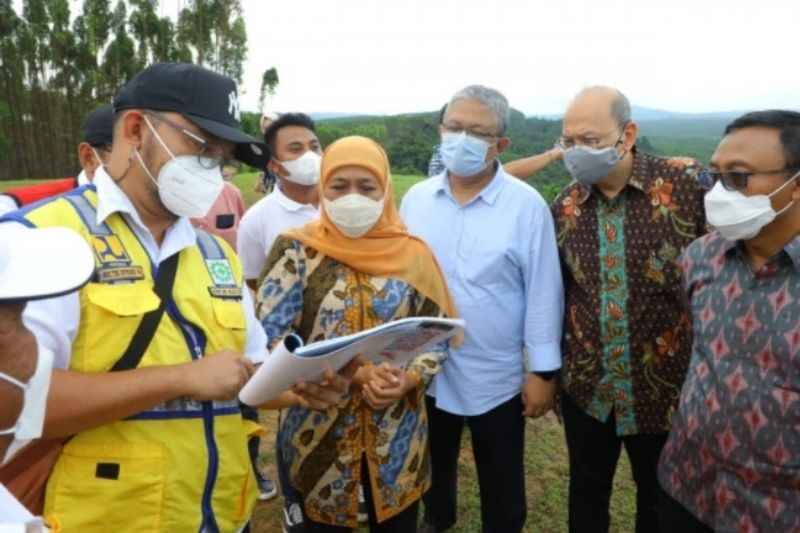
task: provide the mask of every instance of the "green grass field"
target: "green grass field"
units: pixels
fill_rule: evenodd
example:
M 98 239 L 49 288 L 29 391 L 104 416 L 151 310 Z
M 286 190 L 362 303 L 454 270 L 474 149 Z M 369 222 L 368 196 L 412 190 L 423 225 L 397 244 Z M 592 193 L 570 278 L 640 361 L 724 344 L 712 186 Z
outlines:
M 253 191 L 253 187 L 257 177 L 257 173 L 242 173 L 235 176 L 232 181 L 242 192 L 245 204 L 248 207 L 263 197 L 263 194 Z M 396 201 L 399 202 L 402 197 L 411 186 L 422 178 L 421 176 L 401 175 L 393 175 L 394 191 Z M 11 180 L 9 181 L 0 181 L 0 192 L 5 190 L 11 188 L 38 183 L 44 180 Z
M 543 419 L 528 422 L 526 428 L 526 443 L 525 464 L 528 513 L 526 532 L 554 533 L 567 531 L 568 462 L 563 430 L 552 414 Z M 472 533 L 480 531 L 480 507 L 475 470 L 467 430 L 464 437 L 459 466 L 459 520 L 454 532 Z M 623 452 L 616 477 L 611 505 L 612 532 L 625 533 L 634 531 L 635 503 L 635 491 L 628 462 Z M 274 533 L 280 531 L 282 498 L 278 497 L 268 502 L 258 502 L 254 514 L 252 528 L 254 533 Z M 262 455 L 260 459 L 265 471 L 277 482 L 277 478 L 274 466 L 274 431 L 276 427 L 276 413 L 266 411 L 262 416 L 262 423 L 270 432 L 262 441 Z M 242 191 L 246 206 L 250 206 L 264 195 L 253 191 L 256 174 L 239 174 L 232 180 Z M 406 175 L 393 175 L 395 198 L 398 203 L 407 190 L 423 177 Z M 0 181 L 0 190 L 35 182 L 34 180 Z

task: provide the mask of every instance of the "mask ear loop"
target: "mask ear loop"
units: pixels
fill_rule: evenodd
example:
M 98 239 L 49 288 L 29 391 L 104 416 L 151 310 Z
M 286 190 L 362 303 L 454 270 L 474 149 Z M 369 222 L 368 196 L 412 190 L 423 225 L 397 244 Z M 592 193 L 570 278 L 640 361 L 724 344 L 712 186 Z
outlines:
M 787 186 L 793 182 L 800 175 L 800 171 L 796 173 L 791 178 L 774 191 L 767 196 L 770 198 L 782 190 Z M 779 211 L 776 212 L 776 217 L 787 211 L 790 207 L 797 202 L 793 200 L 783 208 Z
M 272 161 L 273 160 L 277 163 L 285 170 L 286 170 L 281 161 L 276 158 L 273 155 L 267 165 L 267 171 L 271 171 L 271 169 L 269 169 L 269 165 Z M 274 176 L 279 176 L 282 178 L 287 179 L 288 175 L 284 175 L 277 171 L 273 171 Z
M 121 175 L 117 178 L 114 178 L 109 172 L 109 176 L 115 184 L 120 183 L 126 176 L 131 166 L 134 156 L 135 156 L 145 172 L 152 181 L 157 185 L 157 182 L 150 171 L 145 164 L 137 148 L 134 147 L 128 158 L 128 165 Z M 154 135 L 166 152 L 174 159 L 173 155 L 153 127 L 146 115 L 143 114 L 142 116 L 149 129 Z M 98 159 L 100 159 L 94 151 L 94 147 L 92 149 Z
M 97 152 L 93 146 L 90 146 L 90 150 L 91 149 L 96 160 L 97 160 L 98 166 L 105 167 L 105 165 Z
M 138 149 L 134 147 L 131 156 L 129 156 L 129 166 L 120 178 L 114 181 L 117 183 L 122 180 L 130 167 L 130 163 L 134 155 L 135 155 L 146 174 L 156 186 L 158 186 L 158 182 L 144 162 Z M 143 114 L 143 119 L 154 136 L 162 147 L 173 160 L 176 158 L 166 145 L 150 122 L 147 116 Z
M 622 126 L 620 135 L 614 145 L 615 147 L 621 143 L 622 142 L 622 138 L 624 135 L 624 131 L 628 124 L 630 124 L 630 121 L 626 121 Z M 628 150 L 623 147 L 623 152 L 619 157 L 619 161 L 621 161 L 629 152 Z
M 26 387 L 26 384 L 11 376 L 0 371 L 0 379 L 9 383 L 25 391 Z M 9 428 L 4 429 L 0 429 L 0 436 L 9 435 L 14 434 L 19 426 L 19 418 L 15 421 L 14 425 Z
M 144 120 L 155 137 L 161 146 L 172 159 L 176 159 L 175 155 L 171 151 L 157 132 L 150 122 L 147 116 L 143 115 Z

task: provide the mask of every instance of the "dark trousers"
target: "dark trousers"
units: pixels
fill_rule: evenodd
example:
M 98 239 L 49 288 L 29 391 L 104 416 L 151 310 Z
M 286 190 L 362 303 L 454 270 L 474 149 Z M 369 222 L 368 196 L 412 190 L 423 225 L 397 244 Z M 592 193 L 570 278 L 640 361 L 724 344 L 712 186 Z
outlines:
M 713 533 L 713 529 L 709 527 L 700 521 L 693 515 L 681 504 L 670 496 L 667 492 L 659 487 L 658 504 L 658 515 L 660 531 L 667 533 L 671 532 L 690 533 Z
M 361 481 L 367 506 L 369 529 L 370 533 L 413 533 L 417 531 L 417 522 L 419 502 L 414 503 L 393 517 L 381 523 L 377 523 L 374 501 L 366 462 L 362 457 L 362 472 Z M 304 533 L 346 533 L 353 532 L 352 528 L 329 525 L 311 521 L 306 515 L 304 510 L 304 522 L 303 529 Z
M 276 467 L 280 486 L 284 501 L 284 505 L 288 506 L 295 503 L 300 503 L 301 499 L 301 495 L 289 484 L 287 466 L 284 457 L 283 447 L 281 444 L 281 439 L 277 437 L 275 444 Z
M 570 471 L 569 494 L 569 532 L 584 533 L 607 532 L 610 524 L 609 506 L 614 476 L 622 445 L 624 445 L 630 461 L 634 481 L 637 487 L 636 533 L 658 532 L 657 507 L 659 485 L 657 479 L 657 467 L 660 454 L 668 434 L 620 436 L 616 434 L 615 418 L 613 412 L 604 424 L 586 414 L 566 393 L 561 393 L 561 406 L 569 455 Z
M 526 517 L 525 481 L 523 460 L 525 419 L 522 414 L 523 408 L 519 395 L 481 415 L 464 417 L 438 409 L 433 398 L 425 397 L 429 421 L 429 445 L 431 453 L 432 487 L 422 499 L 425 505 L 424 522 L 442 532 L 456 525 L 457 497 L 457 467 L 463 429 L 465 422 L 470 428 L 473 453 L 477 471 L 480 494 L 482 529 L 483 533 L 516 533 L 522 530 Z

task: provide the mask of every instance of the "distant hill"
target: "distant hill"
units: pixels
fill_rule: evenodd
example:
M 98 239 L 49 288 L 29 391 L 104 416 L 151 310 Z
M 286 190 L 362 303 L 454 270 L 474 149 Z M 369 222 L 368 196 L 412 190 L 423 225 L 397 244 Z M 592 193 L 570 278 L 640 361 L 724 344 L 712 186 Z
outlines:
M 333 120 L 347 118 L 351 118 L 357 116 L 357 115 L 351 113 L 331 112 L 313 112 L 308 114 L 314 121 L 318 121 Z M 365 117 L 368 115 L 359 115 Z
M 652 108 L 633 106 L 632 111 L 633 120 L 640 121 L 669 120 L 685 120 L 689 121 L 706 120 L 725 120 L 730 121 L 744 113 L 743 111 L 728 111 L 700 113 L 692 113 L 676 112 Z
M 728 111 L 714 112 L 694 113 L 678 112 L 648 107 L 632 106 L 632 117 L 634 121 L 679 121 L 718 120 L 729 121 L 738 116 L 744 113 L 744 111 Z M 554 120 L 561 120 L 563 113 L 543 115 L 543 118 Z
M 708 121 L 715 123 L 727 123 L 746 112 L 744 111 L 728 111 L 695 113 L 679 112 L 647 107 L 632 106 L 632 119 L 638 122 L 681 121 L 698 123 Z M 399 115 L 366 115 L 337 112 L 313 112 L 308 114 L 316 121 L 341 120 L 377 118 Z M 535 118 L 560 121 L 564 113 L 536 115 L 524 115 L 528 118 Z M 405 113 L 404 115 L 414 115 L 425 114 L 429 112 L 420 112 L 416 113 Z

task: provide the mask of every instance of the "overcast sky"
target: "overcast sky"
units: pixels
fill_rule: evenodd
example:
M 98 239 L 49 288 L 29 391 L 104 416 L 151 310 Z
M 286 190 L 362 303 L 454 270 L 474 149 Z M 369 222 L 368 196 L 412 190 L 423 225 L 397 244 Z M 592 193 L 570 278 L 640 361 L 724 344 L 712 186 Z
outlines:
M 266 110 L 382 114 L 436 110 L 458 89 L 474 82 L 496 87 L 508 97 L 512 106 L 530 115 L 560 113 L 577 90 L 589 84 L 613 84 L 627 94 L 634 105 L 689 112 L 739 110 L 772 107 L 800 107 L 800 1 L 796 0 L 494 0 L 242 0 L 247 27 L 249 51 L 245 69 L 243 108 L 256 111 L 261 75 L 266 68 L 275 66 L 281 82 Z

